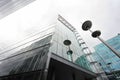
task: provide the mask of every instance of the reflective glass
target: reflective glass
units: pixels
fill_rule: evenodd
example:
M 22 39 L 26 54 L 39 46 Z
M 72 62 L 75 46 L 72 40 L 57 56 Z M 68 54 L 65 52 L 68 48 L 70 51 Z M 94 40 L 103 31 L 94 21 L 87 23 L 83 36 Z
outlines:
M 59 22 L 57 22 L 57 25 L 55 27 L 55 32 L 53 36 L 52 41 L 53 45 L 50 47 L 50 51 L 53 53 L 58 55 L 64 58 L 77 64 L 81 66 L 86 69 L 90 69 L 90 65 L 88 60 L 84 57 L 83 61 L 80 61 L 80 59 L 82 59 L 81 55 L 82 57 L 85 53 L 82 51 L 82 47 L 80 47 L 77 40 L 76 41 L 75 33 L 65 26 Z M 65 40 L 70 40 L 71 42 L 70 46 L 66 46 L 64 43 Z M 68 51 L 71 50 L 73 51 L 73 54 L 72 55 L 68 55 L 67 52 Z
M 45 57 L 47 57 L 47 54 L 49 51 L 50 44 L 49 44 L 51 40 L 52 36 L 49 36 L 45 38 L 32 44 L 29 46 L 23 49 L 20 50 L 22 51 L 14 52 L 17 54 L 10 56 L 8 57 L 10 58 L 4 59 L 5 60 L 1 61 L 0 68 L 0 76 L 7 75 L 19 74 L 20 73 L 32 71 L 37 70 L 43 69 L 46 59 Z
M 95 53 L 93 55 L 94 59 L 96 59 L 100 64 L 101 62 L 103 69 L 104 67 L 104 71 L 109 73 L 110 71 L 111 70 L 107 67 L 110 66 L 110 67 L 114 72 L 115 70 L 116 75 L 118 73 L 120 73 L 120 58 L 119 58 L 109 49 L 102 43 L 100 44 L 99 44 L 94 47 L 95 51 Z M 113 47 L 116 51 L 120 52 L 120 35 L 118 35 L 106 41 L 109 45 Z M 108 63 L 111 63 L 109 66 Z

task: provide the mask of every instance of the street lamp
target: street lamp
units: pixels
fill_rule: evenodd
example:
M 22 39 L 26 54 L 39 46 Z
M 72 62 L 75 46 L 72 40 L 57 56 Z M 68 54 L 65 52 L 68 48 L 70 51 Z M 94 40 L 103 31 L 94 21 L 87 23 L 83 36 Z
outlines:
M 63 44 L 69 47 L 69 51 L 68 49 L 67 53 L 69 60 L 73 62 L 73 57 L 72 56 L 73 52 L 70 48 L 71 42 L 70 40 L 66 40 L 62 43 L 65 43 Z
M 82 25 L 82 29 L 85 31 L 89 30 L 92 34 L 91 36 L 94 38 L 97 38 L 104 44 L 115 54 L 120 58 L 120 54 L 113 48 L 108 44 L 101 38 L 100 39 L 101 31 L 99 30 L 97 30 L 93 32 L 93 31 L 89 29 L 92 27 L 92 22 L 89 20 L 85 21 Z

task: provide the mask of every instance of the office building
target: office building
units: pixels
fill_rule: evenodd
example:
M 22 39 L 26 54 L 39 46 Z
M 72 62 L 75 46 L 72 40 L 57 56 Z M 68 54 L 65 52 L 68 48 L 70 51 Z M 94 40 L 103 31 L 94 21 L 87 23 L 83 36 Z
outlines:
M 52 20 L 55 20 L 53 19 L 54 18 L 50 19 L 50 14 L 55 15 L 53 12 L 47 11 L 49 9 L 54 9 L 52 8 L 46 8 L 47 5 L 47 7 L 51 7 L 45 2 L 46 5 L 42 5 L 41 1 L 39 0 L 5 0 L 0 2 L 0 19 L 4 17 L 3 22 L 5 21 L 5 24 L 1 24 L 4 27 L 7 22 L 8 26 L 9 26 L 13 29 L 14 27 L 12 26 L 18 26 L 24 28 L 23 31 L 26 27 L 31 26 L 37 26 L 41 27 L 44 25 L 45 30 L 44 28 L 42 31 L 32 35 L 26 38 L 14 46 L 10 46 L 10 49 L 2 51 L 1 50 L 0 57 L 0 80 L 51 80 L 92 80 L 99 76 L 94 65 L 94 69 L 93 70 L 94 61 L 92 62 L 91 58 L 88 56 L 92 54 L 91 53 L 85 43 L 76 30 L 76 29 L 59 15 L 57 23 L 53 24 Z M 47 28 L 46 25 L 51 24 L 48 22 L 52 22 L 53 25 Z M 37 31 L 32 28 L 31 32 L 30 33 Z M 89 63 L 88 59 L 89 60 L 91 61 Z M 10 21 L 10 25 L 8 23 Z M 42 30 L 40 29 L 38 28 L 38 30 Z M 101 80 L 103 79 L 99 79 L 97 80 Z
M 111 80 L 113 80 L 114 76 L 115 78 L 116 76 L 117 80 L 120 80 L 120 59 L 109 49 L 102 43 L 100 44 L 99 44 L 94 47 L 95 51 L 95 53 L 93 55 L 95 59 L 96 60 L 97 60 L 103 69 L 110 79 Z M 118 33 L 118 35 L 106 41 L 109 45 L 113 47 L 116 51 L 120 52 L 120 36 Z
M 90 66 L 89 62 L 84 55 L 84 53 L 78 43 L 74 34 L 74 29 L 76 28 L 71 27 L 67 27 L 62 24 L 58 21 L 54 26 L 50 27 L 44 31 L 40 33 L 38 34 L 40 35 L 35 35 L 32 37 L 26 40 L 26 42 L 12 49 L 2 53 L 0 56 L 0 80 L 92 80 L 96 78 L 97 76 L 92 70 Z M 67 44 L 70 43 L 69 45 Z

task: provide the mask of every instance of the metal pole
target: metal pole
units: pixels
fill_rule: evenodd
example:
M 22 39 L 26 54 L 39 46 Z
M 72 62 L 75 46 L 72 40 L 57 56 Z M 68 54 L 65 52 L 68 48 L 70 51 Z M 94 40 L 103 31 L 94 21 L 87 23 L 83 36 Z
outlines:
M 102 39 L 99 37 L 101 34 L 101 32 L 99 30 L 92 32 L 92 30 L 90 30 L 91 26 L 92 26 L 92 22 L 89 20 L 85 21 L 82 25 L 82 29 L 85 31 L 89 30 L 92 34 L 91 36 L 95 38 L 97 38 L 104 44 L 115 54 L 116 54 L 116 57 L 117 55 L 120 59 L 120 54 L 113 48 Z
M 97 37 L 100 41 L 104 43 L 108 48 L 120 58 L 120 54 L 113 48 L 102 39 L 103 38 Z
M 89 29 L 90 32 L 93 33 L 93 31 Z

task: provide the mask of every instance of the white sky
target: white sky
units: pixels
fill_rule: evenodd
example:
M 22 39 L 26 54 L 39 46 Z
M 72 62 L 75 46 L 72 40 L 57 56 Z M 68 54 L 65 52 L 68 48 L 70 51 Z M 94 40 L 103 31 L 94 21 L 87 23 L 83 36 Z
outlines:
M 18 40 L 19 40 L 27 36 L 28 34 L 36 32 L 40 30 L 44 27 L 49 25 L 55 22 L 58 13 L 60 14 L 69 22 L 78 30 L 80 34 L 86 42 L 92 51 L 93 49 L 92 47 L 99 43 L 100 43 L 98 39 L 94 39 L 91 37 L 91 33 L 87 31 L 82 31 L 81 26 L 82 25 L 81 22 L 83 22 L 87 20 L 91 20 L 93 23 L 92 29 L 90 30 L 101 30 L 102 34 L 101 37 L 105 40 L 117 35 L 117 33 L 120 33 L 120 26 L 119 28 L 120 22 L 120 0 L 36 0 L 36 1 L 19 10 L 0 20 L 0 45 L 1 43 L 0 49 L 4 49 L 7 46 Z

